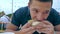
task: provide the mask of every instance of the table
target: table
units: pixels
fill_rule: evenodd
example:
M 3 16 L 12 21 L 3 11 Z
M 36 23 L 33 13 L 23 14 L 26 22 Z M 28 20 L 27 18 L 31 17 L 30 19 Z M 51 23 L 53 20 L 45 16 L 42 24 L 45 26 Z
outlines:
M 1 34 L 15 34 L 12 32 L 2 32 L 4 33 L 0 33 Z

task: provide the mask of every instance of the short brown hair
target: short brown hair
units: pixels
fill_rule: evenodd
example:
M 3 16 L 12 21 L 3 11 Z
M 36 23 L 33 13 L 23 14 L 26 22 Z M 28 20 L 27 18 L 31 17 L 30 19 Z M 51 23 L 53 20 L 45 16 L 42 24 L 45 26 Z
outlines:
M 53 4 L 53 0 L 39 0 L 37 1 L 44 2 L 51 2 L 51 4 Z M 29 0 L 30 4 L 32 1 L 33 0 Z

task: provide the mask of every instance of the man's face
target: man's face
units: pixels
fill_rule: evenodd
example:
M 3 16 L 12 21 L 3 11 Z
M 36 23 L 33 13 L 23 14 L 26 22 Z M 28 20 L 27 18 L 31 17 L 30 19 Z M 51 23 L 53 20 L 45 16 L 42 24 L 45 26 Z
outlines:
M 34 0 L 32 0 L 32 3 L 30 5 L 30 14 L 32 19 L 41 21 L 47 19 L 48 16 L 51 8 L 51 2 L 42 2 Z

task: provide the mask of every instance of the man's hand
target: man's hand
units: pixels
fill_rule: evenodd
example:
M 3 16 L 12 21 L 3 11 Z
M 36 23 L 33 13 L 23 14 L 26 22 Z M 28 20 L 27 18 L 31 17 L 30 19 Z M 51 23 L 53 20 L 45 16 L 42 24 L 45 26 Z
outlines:
M 33 27 L 31 27 L 31 23 L 27 23 L 21 28 L 20 33 L 23 34 L 33 34 L 35 32 L 35 28 Z
M 54 34 L 54 28 L 52 24 L 50 22 L 46 21 L 42 21 L 37 27 L 38 28 L 36 28 L 38 32 L 40 32 L 48 34 Z

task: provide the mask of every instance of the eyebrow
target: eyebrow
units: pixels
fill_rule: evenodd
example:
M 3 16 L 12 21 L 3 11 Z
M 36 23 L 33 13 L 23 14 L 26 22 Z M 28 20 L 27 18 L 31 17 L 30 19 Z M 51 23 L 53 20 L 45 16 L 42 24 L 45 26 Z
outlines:
M 49 12 L 49 10 L 46 10 L 46 12 Z
M 39 11 L 35 8 L 32 9 L 34 10 Z
M 34 10 L 36 10 L 36 8 L 31 8 Z
M 47 9 L 47 7 L 45 11 L 50 11 L 52 9 Z M 38 11 L 37 8 L 31 8 L 34 10 Z M 41 9 L 40 7 L 39 9 Z
M 49 10 L 45 10 L 45 12 L 51 12 Z

